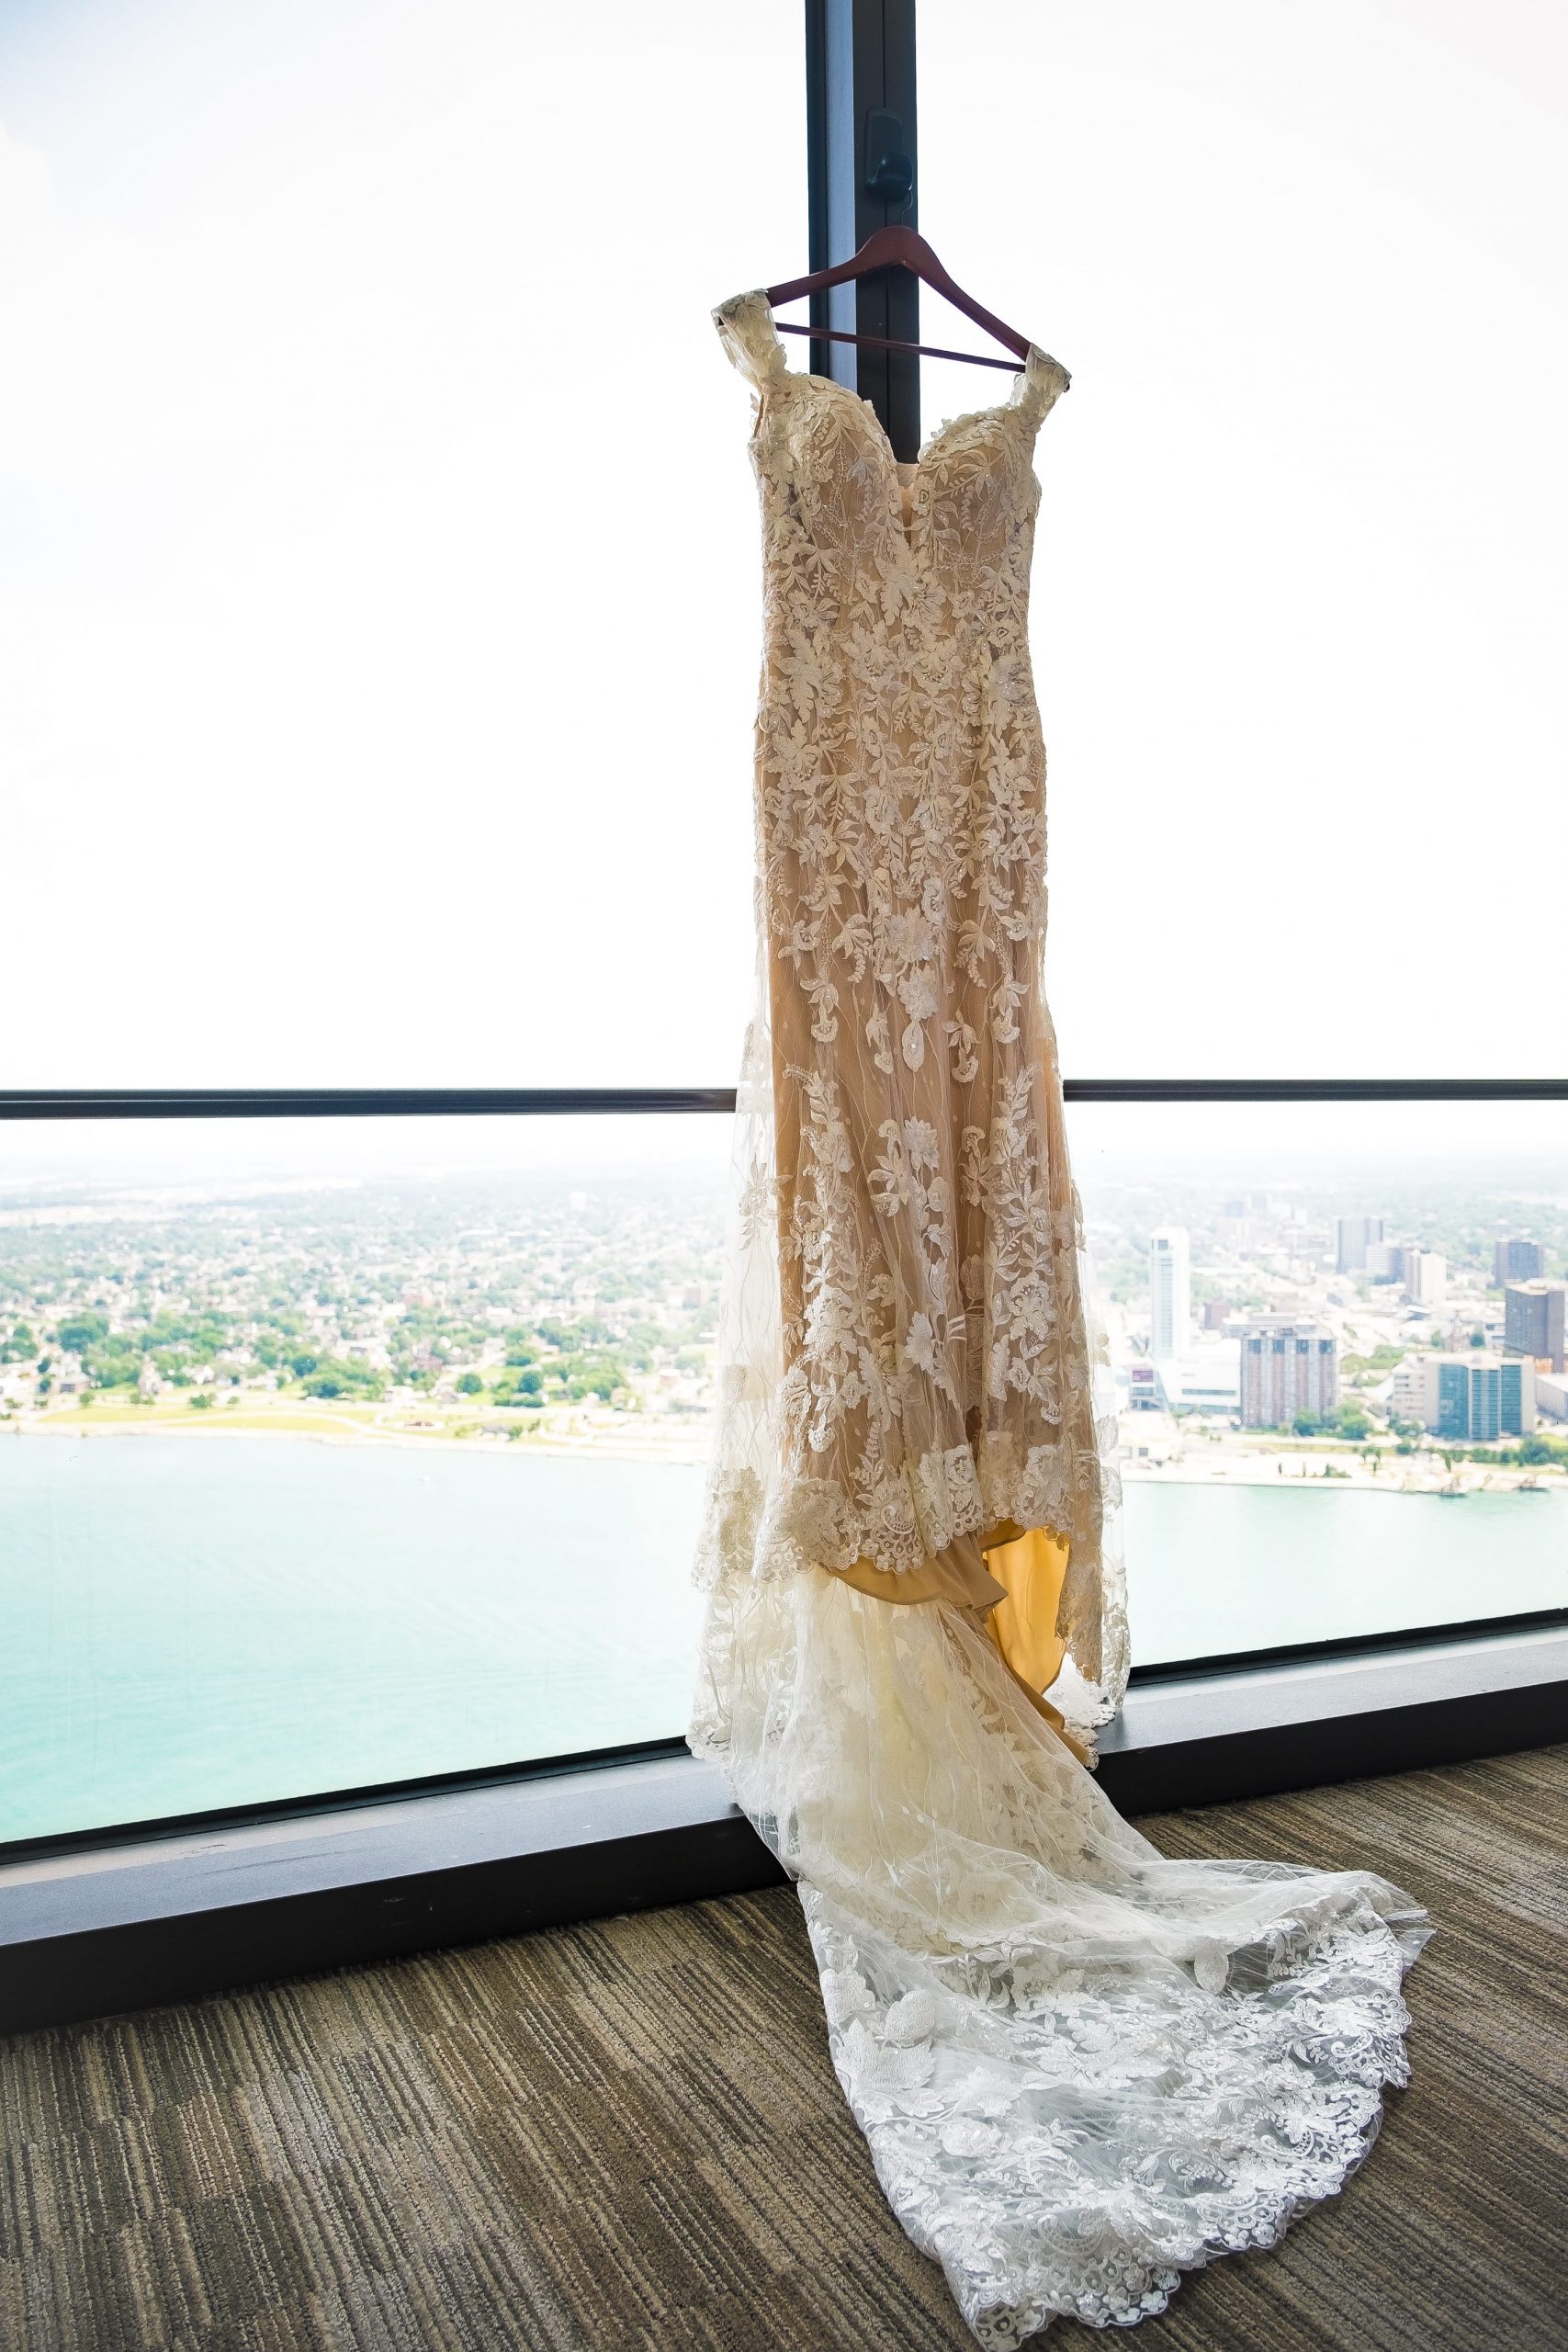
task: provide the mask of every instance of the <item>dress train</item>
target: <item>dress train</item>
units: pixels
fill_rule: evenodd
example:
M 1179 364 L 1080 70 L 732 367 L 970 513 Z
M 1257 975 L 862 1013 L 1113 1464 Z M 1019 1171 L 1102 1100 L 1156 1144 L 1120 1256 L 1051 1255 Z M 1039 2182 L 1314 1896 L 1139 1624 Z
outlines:
M 692 1745 L 723 1767 L 739 1803 L 796 1881 L 820 1975 L 832 2059 L 892 2208 L 920 2249 L 941 2262 L 964 2318 L 982 2345 L 1010 2348 L 1063 2312 L 1096 2326 L 1129 2325 L 1166 2306 L 1183 2272 L 1223 2254 L 1272 2245 L 1303 2210 L 1338 2190 L 1377 2135 L 1382 2086 L 1407 2081 L 1401 1977 L 1431 1932 L 1418 1905 L 1380 1877 L 1256 1861 L 1168 1860 L 1126 1822 L 1020 1690 L 979 1624 L 944 1600 L 893 1608 L 817 1569 L 788 1577 L 722 1584 L 710 1598 Z

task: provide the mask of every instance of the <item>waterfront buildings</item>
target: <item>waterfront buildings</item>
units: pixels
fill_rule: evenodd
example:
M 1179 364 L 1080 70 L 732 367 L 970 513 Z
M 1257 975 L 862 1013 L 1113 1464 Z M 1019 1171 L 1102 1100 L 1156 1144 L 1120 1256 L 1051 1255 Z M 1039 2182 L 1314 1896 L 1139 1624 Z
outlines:
M 1428 1307 L 1441 1303 L 1446 1294 L 1447 1279 L 1447 1261 L 1438 1253 L 1410 1247 L 1403 1252 L 1403 1277 L 1406 1296 L 1414 1306 Z
M 1380 1216 L 1340 1216 L 1336 1222 L 1336 1266 L 1340 1273 L 1365 1270 L 1369 1247 L 1383 1242 L 1384 1220 Z
M 1168 1227 L 1156 1229 L 1149 1245 L 1150 1328 L 1149 1354 L 1156 1363 L 1183 1355 L 1190 1338 L 1190 1279 L 1189 1234 L 1184 1227 Z
M 1320 1322 L 1265 1314 L 1247 1319 L 1240 1341 L 1240 1408 L 1244 1426 L 1268 1428 L 1285 1426 L 1304 1411 L 1320 1417 L 1333 1411 L 1338 1401 L 1337 1345 L 1331 1332 Z
M 1237 1343 L 1233 1340 L 1211 1337 L 1196 1342 L 1191 1351 L 1178 1359 L 1167 1359 L 1155 1367 L 1161 1401 L 1171 1411 L 1195 1412 L 1233 1420 L 1238 1411 L 1240 1377 Z
M 1545 1278 L 1546 1271 L 1546 1251 L 1543 1244 L 1534 1239 L 1509 1238 L 1496 1242 L 1494 1254 L 1495 1284 L 1502 1287 L 1511 1282 Z
M 1440 1438 L 1476 1442 L 1530 1433 L 1536 1423 L 1534 1365 L 1519 1357 L 1503 1357 L 1479 1350 L 1461 1354 L 1430 1355 L 1418 1359 L 1423 1386 L 1422 1426 Z
M 1390 1384 L 1389 1408 L 1393 1420 L 1407 1424 L 1426 1425 L 1426 1367 L 1429 1359 L 1415 1355 L 1406 1357 L 1394 1368 Z
M 1568 1283 L 1537 1279 L 1505 1284 L 1504 1347 L 1506 1352 L 1530 1358 L 1543 1369 L 1561 1374 L 1568 1366 L 1565 1351 L 1565 1324 L 1568 1320 Z

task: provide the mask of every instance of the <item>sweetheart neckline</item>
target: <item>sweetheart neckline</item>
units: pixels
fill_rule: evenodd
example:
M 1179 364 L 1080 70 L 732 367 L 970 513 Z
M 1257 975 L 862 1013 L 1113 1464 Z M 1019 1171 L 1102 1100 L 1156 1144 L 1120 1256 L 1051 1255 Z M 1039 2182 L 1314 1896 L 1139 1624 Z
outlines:
M 945 437 L 961 426 L 1004 419 L 1020 408 L 1032 361 L 1038 359 L 1059 368 L 1060 365 L 1033 345 L 1007 400 L 946 419 L 924 439 L 916 460 L 898 461 L 885 424 L 871 401 L 837 379 L 790 368 L 773 308 L 764 289 L 756 296 L 767 319 L 776 355 L 784 364 L 783 372 L 795 381 L 812 384 L 844 396 L 863 412 L 885 460 L 893 493 L 894 523 L 907 548 L 912 548 L 914 526 L 918 516 L 916 501 L 922 476 Z M 904 512 L 904 492 L 909 492 L 910 510 L 908 521 Z M 1029 471 L 1038 492 L 1041 486 L 1031 465 Z M 905 467 L 910 469 L 908 483 L 902 479 Z
M 923 442 L 919 457 L 914 461 L 898 461 L 883 422 L 870 401 L 833 379 L 791 369 L 787 371 L 794 380 L 818 386 L 843 396 L 863 412 L 871 428 L 892 494 L 893 522 L 906 548 L 912 551 L 920 489 L 933 459 L 947 435 L 963 426 L 1005 419 L 1019 405 L 1013 400 L 945 419 Z M 1032 463 L 1027 469 L 1037 494 L 1043 491 Z M 907 521 L 904 509 L 906 491 L 908 494 L 909 511 Z
M 778 356 L 784 362 L 784 373 L 845 395 L 866 410 L 893 467 L 912 463 L 918 471 L 922 469 L 942 437 L 961 425 L 1003 418 L 1021 406 L 1021 395 L 1028 382 L 1030 362 L 1037 358 L 1059 368 L 1060 363 L 1049 360 L 1049 356 L 1031 344 L 1029 358 L 1018 373 L 1013 389 L 1005 401 L 947 418 L 924 439 L 916 460 L 898 461 L 886 427 L 870 401 L 832 379 L 788 368 L 787 353 L 779 336 L 773 310 L 763 290 L 758 297 L 765 312 Z

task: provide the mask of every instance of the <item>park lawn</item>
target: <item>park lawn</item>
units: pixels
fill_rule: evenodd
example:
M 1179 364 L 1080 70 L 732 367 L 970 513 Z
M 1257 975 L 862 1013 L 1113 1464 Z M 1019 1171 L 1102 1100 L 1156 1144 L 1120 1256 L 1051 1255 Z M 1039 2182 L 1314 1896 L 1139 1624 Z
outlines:
M 379 1426 L 365 1408 L 288 1399 L 276 1406 L 258 1404 L 231 1408 L 218 1406 L 207 1410 L 194 1410 L 183 1400 L 169 1405 L 118 1406 L 105 1402 L 101 1392 L 88 1408 L 64 1408 L 38 1417 L 29 1426 L 34 1433 L 82 1436 L 95 1433 L 177 1432 L 188 1434 L 229 1430 L 327 1436 L 336 1430 L 357 1434 L 377 1434 Z

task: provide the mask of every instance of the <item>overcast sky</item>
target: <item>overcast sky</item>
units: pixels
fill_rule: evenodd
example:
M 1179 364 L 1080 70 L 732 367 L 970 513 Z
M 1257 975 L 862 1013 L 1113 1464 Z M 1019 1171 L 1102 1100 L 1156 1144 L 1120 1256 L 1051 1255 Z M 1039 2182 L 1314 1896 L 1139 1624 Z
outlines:
M 760 612 L 747 400 L 707 322 L 716 300 L 806 266 L 799 0 L 613 0 L 589 13 L 493 0 L 18 0 L 0 14 L 0 1084 L 731 1082 L 750 993 L 750 734 Z M 1512 1072 L 1561 1067 L 1565 999 L 1568 263 L 1568 19 L 1523 1 L 922 0 L 921 225 L 961 280 L 1065 361 L 1075 383 L 1041 435 L 1035 654 L 1052 770 L 1052 997 L 1071 1072 Z M 993 396 L 998 379 L 931 368 L 926 421 Z M 938 340 L 973 334 L 930 304 Z

